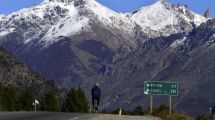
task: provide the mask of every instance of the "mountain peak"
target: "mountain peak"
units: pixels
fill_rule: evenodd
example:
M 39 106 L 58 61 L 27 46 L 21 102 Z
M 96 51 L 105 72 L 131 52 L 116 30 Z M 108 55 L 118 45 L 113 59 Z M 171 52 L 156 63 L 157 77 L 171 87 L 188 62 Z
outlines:
M 72 2 L 76 3 L 80 3 L 84 4 L 90 1 L 96 1 L 94 0 L 44 0 L 44 2 L 56 2 L 69 3 L 74 3 Z
M 159 0 L 154 4 L 166 4 L 169 3 L 165 1 L 167 0 Z
M 74 1 L 72 0 L 44 0 L 44 2 L 61 2 L 68 3 Z
M 44 0 L 44 2 L 58 2 L 69 3 L 74 1 L 76 0 Z
M 167 2 L 164 0 L 160 0 L 149 6 L 144 7 L 132 13 L 131 18 L 139 24 L 144 30 L 145 31 L 149 29 L 152 29 L 148 31 L 150 32 L 153 31 L 154 36 L 161 35 L 167 36 L 171 34 L 181 32 L 186 32 L 193 28 L 191 27 L 194 26 L 190 23 L 194 23 L 197 26 L 204 22 L 208 21 L 207 20 L 206 18 L 200 15 L 195 13 L 190 10 L 184 5 L 177 4 L 177 5 L 172 4 Z M 187 26 L 185 30 L 183 26 Z M 162 30 L 162 35 L 161 33 Z

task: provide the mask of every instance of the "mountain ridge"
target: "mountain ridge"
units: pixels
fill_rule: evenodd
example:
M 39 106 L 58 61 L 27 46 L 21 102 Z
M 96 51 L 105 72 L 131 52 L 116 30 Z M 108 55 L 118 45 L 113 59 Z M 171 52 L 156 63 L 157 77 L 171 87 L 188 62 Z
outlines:
M 87 20 L 86 16 L 79 18 L 84 12 L 89 10 L 93 12 L 93 14 L 97 15 L 94 19 L 97 17 L 101 21 L 105 24 L 109 25 L 113 24 L 114 27 L 119 27 L 130 33 L 131 33 L 133 28 L 137 25 L 136 24 L 141 26 L 143 31 L 145 31 L 150 37 L 150 31 L 154 31 L 155 29 L 155 33 L 151 33 L 153 37 L 159 36 L 159 32 L 157 32 L 162 30 L 162 28 L 156 28 L 156 26 L 164 27 L 167 26 L 171 27 L 172 26 L 179 23 L 177 23 L 178 19 L 179 18 L 171 18 L 172 14 L 174 15 L 175 13 L 168 12 L 173 10 L 168 10 L 164 7 L 167 6 L 168 9 L 176 9 L 176 8 L 185 13 L 181 13 L 179 12 L 175 15 L 183 16 L 179 19 L 184 19 L 189 26 L 190 27 L 192 27 L 191 23 L 188 22 L 192 21 L 187 18 L 183 17 L 184 15 L 182 14 L 190 14 L 190 16 L 199 16 L 193 20 L 194 24 L 198 25 L 204 22 L 206 22 L 207 19 L 202 16 L 195 13 L 191 12 L 186 8 L 183 6 L 179 6 L 177 7 L 163 1 L 159 1 L 154 4 L 150 6 L 144 7 L 140 9 L 140 12 L 143 11 L 143 13 L 129 14 L 120 14 L 115 12 L 104 6 L 103 6 L 94 0 L 87 0 L 82 2 L 80 1 L 68 0 L 70 1 L 64 0 L 66 1 L 50 0 L 45 0 L 40 4 L 36 6 L 33 7 L 33 9 L 23 9 L 18 12 L 15 12 L 6 16 L 8 19 L 14 16 L 18 16 L 12 19 L 21 19 L 23 18 L 26 19 L 26 17 L 31 16 L 38 17 L 42 19 L 45 15 L 45 12 L 50 12 L 44 9 L 54 9 L 51 7 L 57 7 L 56 9 L 68 11 L 70 15 L 69 16 L 73 18 L 78 16 L 78 18 L 75 19 L 84 19 L 82 23 L 86 25 L 82 26 L 79 26 L 78 31 L 82 31 L 81 30 L 80 28 L 85 27 L 89 27 L 88 24 L 89 17 L 91 18 L 93 16 L 89 16 L 88 19 Z M 165 16 L 169 16 L 171 17 L 164 17 L 166 18 L 173 19 L 177 20 L 176 23 L 174 23 L 162 22 L 165 24 L 159 24 L 155 26 L 155 25 L 151 23 L 157 23 L 159 22 L 153 19 L 156 19 L 152 17 L 151 22 L 147 22 L 148 18 L 143 17 L 145 16 L 151 17 L 150 14 L 155 14 L 159 16 L 160 13 L 153 12 L 148 13 L 144 10 L 153 9 L 157 9 L 158 12 L 161 11 L 162 14 L 160 15 L 165 15 L 164 13 L 165 12 L 170 13 Z M 160 35 L 162 35 L 167 36 L 174 33 L 181 32 L 187 32 L 191 29 L 187 30 L 181 30 L 180 26 L 178 31 L 176 28 L 172 33 L 170 29 L 166 30 L 169 34 L 165 33 Z M 141 21 L 147 21 L 145 23 L 140 22 L 139 18 L 143 19 Z M 165 21 L 167 19 L 162 18 L 161 19 L 160 23 L 162 23 L 161 21 Z M 147 31 L 146 28 L 150 28 L 152 30 Z M 120 23 L 121 24 L 125 24 L 125 25 L 120 27 Z M 78 1 L 79 5 L 75 5 Z M 17 18 L 19 15 L 21 18 Z M 65 19 L 61 20 L 65 22 Z M 90 14 L 88 12 L 85 14 Z M 59 22 L 61 21 L 57 20 L 59 24 Z M 144 16 L 145 12 L 147 13 L 146 15 L 145 14 Z M 42 6 L 44 7 L 39 7 Z M 89 29 L 91 28 L 86 28 Z M 155 34 L 157 33 L 158 35 Z
M 202 87 L 199 87 L 206 78 L 210 79 L 204 84 L 213 90 L 209 83 L 212 83 L 213 74 L 208 71 L 213 70 L 213 63 L 211 62 L 214 58 L 209 53 L 213 54 L 214 33 L 214 19 L 208 19 L 194 13 L 184 6 L 171 5 L 165 2 L 159 1 L 152 5 L 130 14 L 119 14 L 101 5 L 95 1 L 89 0 L 85 0 L 84 5 L 82 2 L 75 0 L 59 2 L 54 0 L 49 1 L 47 0 L 39 5 L 10 14 L 0 21 L 0 44 L 9 52 L 21 59 L 35 71 L 48 80 L 54 80 L 59 84 L 66 88 L 77 87 L 82 87 L 90 98 L 89 91 L 94 84 L 99 82 L 104 96 L 101 108 L 108 109 L 113 109 L 116 107 L 142 105 L 146 106 L 148 102 L 147 96 L 143 94 L 144 81 L 149 80 L 167 80 L 178 81 L 181 86 L 179 95 L 175 101 L 174 105 L 176 109 L 190 113 L 195 115 L 205 112 L 208 105 L 213 103 L 210 101 L 206 101 L 203 107 L 195 104 L 194 103 L 190 109 L 187 104 L 192 101 L 196 101 L 196 103 L 201 103 L 201 99 L 203 99 L 204 95 L 199 96 L 197 90 L 203 91 Z M 165 103 L 165 99 L 161 97 L 157 103 Z M 192 111 L 196 105 L 198 109 L 202 107 L 202 111 Z M 134 21 L 149 20 L 138 24 Z M 212 95 L 206 94 L 208 98 L 214 99 Z M 206 50 L 208 52 L 207 57 L 203 57 Z M 200 64 L 198 60 L 206 61 Z M 205 70 L 204 74 L 199 73 Z M 212 67 L 208 66 L 212 63 Z M 138 19 L 142 17 L 145 19 Z M 148 27 L 145 25 L 152 25 Z M 194 97 L 191 93 L 195 94 Z

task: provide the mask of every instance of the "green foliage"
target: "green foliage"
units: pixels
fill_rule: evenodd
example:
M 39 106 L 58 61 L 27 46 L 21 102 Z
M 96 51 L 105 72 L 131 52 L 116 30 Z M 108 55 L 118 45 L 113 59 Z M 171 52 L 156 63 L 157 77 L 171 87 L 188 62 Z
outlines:
M 202 115 L 200 116 L 199 116 L 195 119 L 198 120 L 215 120 L 215 116 L 213 115 Z
M 155 116 L 159 117 L 164 119 L 165 118 L 168 116 L 169 116 L 169 108 L 168 107 L 164 105 L 160 105 L 158 108 L 154 108 L 153 111 L 152 115 Z
M 0 89 L 0 110 L 3 111 L 13 111 L 17 110 L 18 98 L 15 88 L 11 86 L 5 87 L 1 86 Z
M 138 106 L 134 108 L 132 112 L 131 110 L 131 115 L 143 115 L 144 114 L 144 110 L 143 110 L 142 106 Z
M 41 110 L 44 111 L 53 111 L 57 112 L 60 111 L 60 106 L 59 102 L 57 98 L 52 91 L 48 91 L 45 95 L 43 99 L 42 98 L 41 106 Z
M 68 94 L 63 104 L 63 106 L 62 111 L 67 112 L 88 112 L 89 109 L 87 100 L 85 95 L 83 91 L 79 88 L 80 89 L 71 89 Z
M 158 108 L 154 108 L 153 111 L 152 115 L 160 118 L 164 120 L 170 119 L 169 118 L 169 107 L 168 107 L 164 105 L 160 105 Z M 172 111 L 172 120 L 192 120 L 192 118 L 183 113 L 177 113 L 174 111 Z
M 78 105 L 80 108 L 80 110 L 78 111 L 83 112 L 88 112 L 89 108 L 87 99 L 83 91 L 79 88 L 77 91 L 77 95 L 79 99 L 81 102 L 78 103 Z
M 28 89 L 26 89 L 22 91 L 19 96 L 19 109 L 21 110 L 30 111 L 34 110 L 34 108 L 33 103 L 35 98 L 33 94 L 32 90 Z
M 173 113 L 172 117 L 173 119 L 171 120 L 193 120 L 193 118 L 186 115 L 187 114 L 181 113 Z

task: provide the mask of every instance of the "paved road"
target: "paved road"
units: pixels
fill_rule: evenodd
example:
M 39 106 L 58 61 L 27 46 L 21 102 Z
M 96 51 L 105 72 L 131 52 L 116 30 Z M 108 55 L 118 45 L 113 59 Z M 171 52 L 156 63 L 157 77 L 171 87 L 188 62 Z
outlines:
M 87 120 L 93 116 L 94 115 L 89 114 L 85 114 L 69 113 L 59 113 L 43 112 L 9 112 L 11 113 L 8 112 L 4 113 L 0 113 L 0 120 Z
M 159 119 L 148 116 L 147 117 L 141 116 L 122 116 L 102 114 L 90 114 L 72 113 L 62 113 L 44 112 L 4 112 L 0 113 L 0 120 L 159 120 Z

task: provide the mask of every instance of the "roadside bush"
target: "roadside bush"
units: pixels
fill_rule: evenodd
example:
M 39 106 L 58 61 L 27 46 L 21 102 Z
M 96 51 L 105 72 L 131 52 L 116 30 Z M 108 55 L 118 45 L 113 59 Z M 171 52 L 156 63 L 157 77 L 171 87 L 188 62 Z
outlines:
M 168 107 L 164 105 L 160 105 L 158 108 L 154 108 L 153 110 L 153 114 L 152 115 L 160 118 L 164 120 L 168 120 L 169 118 L 169 107 Z M 172 120 L 193 120 L 192 117 L 190 117 L 187 115 L 183 113 L 178 113 L 173 110 L 172 113 Z
M 193 118 L 186 115 L 187 114 L 181 113 L 173 113 L 172 118 L 172 120 L 193 120 Z
M 215 116 L 206 115 L 202 115 L 200 116 L 199 116 L 195 119 L 198 120 L 215 120 Z
M 133 111 L 132 110 L 130 114 L 133 115 L 144 115 L 144 111 L 142 107 L 143 106 L 138 106 L 134 108 Z

